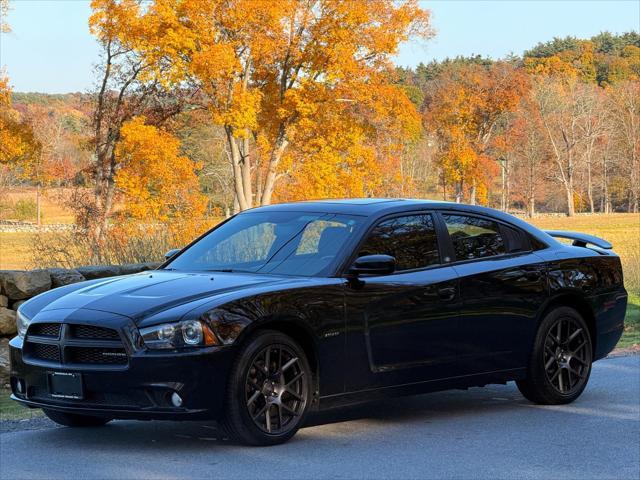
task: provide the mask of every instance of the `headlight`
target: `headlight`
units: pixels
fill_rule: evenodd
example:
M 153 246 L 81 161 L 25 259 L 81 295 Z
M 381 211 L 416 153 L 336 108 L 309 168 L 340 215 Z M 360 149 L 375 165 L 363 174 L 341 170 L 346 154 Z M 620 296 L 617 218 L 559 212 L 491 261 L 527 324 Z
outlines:
M 31 320 L 18 310 L 16 316 L 17 330 L 20 337 L 24 338 Z
M 218 342 L 215 336 L 207 324 L 198 320 L 189 320 L 173 324 L 164 324 L 141 329 L 140 330 L 144 343 L 149 349 L 168 349 L 185 347 L 218 345 Z

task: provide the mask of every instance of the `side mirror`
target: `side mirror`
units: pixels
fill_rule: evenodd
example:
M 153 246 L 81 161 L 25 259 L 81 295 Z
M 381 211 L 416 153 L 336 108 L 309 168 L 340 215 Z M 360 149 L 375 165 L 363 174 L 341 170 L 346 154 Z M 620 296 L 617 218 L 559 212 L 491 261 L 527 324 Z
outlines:
M 379 254 L 381 255 L 368 255 L 357 258 L 352 265 L 348 272 L 348 273 L 356 276 L 363 275 L 384 275 L 392 273 L 395 271 L 396 261 L 393 256 Z
M 165 255 L 165 261 L 170 259 L 182 250 L 180 248 L 176 248 L 176 249 L 169 250 Z

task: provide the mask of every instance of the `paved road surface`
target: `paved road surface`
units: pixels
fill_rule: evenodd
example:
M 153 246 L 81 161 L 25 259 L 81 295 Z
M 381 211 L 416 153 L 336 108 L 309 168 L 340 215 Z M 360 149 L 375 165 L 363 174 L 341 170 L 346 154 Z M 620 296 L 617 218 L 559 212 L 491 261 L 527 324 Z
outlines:
M 291 478 L 546 478 L 563 479 L 640 478 L 640 355 L 605 360 L 596 363 L 589 386 L 581 398 L 572 405 L 560 407 L 535 407 L 521 397 L 513 384 L 395 399 L 318 416 L 288 444 L 269 448 L 247 448 L 233 445 L 219 437 L 214 424 L 117 421 L 104 428 L 81 430 L 57 428 L 0 433 L 0 479 L 74 478 L 118 479 L 135 478 L 276 478 L 280 480 Z

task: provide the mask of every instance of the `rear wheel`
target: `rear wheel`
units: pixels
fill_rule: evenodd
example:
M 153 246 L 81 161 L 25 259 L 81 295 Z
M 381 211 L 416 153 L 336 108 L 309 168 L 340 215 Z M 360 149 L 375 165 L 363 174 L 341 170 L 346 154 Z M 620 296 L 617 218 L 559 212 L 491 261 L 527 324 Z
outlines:
M 516 383 L 520 391 L 530 401 L 541 404 L 567 404 L 578 398 L 586 386 L 590 375 L 592 362 L 592 344 L 588 328 L 585 321 L 579 313 L 570 307 L 560 307 L 550 312 L 543 320 L 539 328 L 530 360 L 526 379 Z
M 305 352 L 293 339 L 277 331 L 266 330 L 258 332 L 248 340 L 238 354 L 237 359 L 231 371 L 222 426 L 232 438 L 242 443 L 252 445 L 272 445 L 285 442 L 295 434 L 304 421 L 311 399 L 311 372 Z
M 68 413 L 46 409 L 42 409 L 46 416 L 57 424 L 69 427 L 93 427 L 102 426 L 109 422 L 111 419 L 107 418 L 76 414 Z

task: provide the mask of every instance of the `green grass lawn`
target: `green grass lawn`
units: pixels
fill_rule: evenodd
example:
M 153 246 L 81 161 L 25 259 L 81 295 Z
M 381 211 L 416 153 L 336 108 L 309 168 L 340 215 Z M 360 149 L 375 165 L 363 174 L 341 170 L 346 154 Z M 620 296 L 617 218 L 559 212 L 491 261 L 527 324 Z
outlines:
M 9 397 L 11 393 L 10 390 L 4 388 L 0 388 L 0 421 L 5 420 L 18 420 L 39 417 L 43 416 L 42 410 L 37 409 L 30 409 L 25 407 L 10 399 Z
M 626 348 L 635 345 L 640 344 L 640 295 L 631 293 L 630 292 L 628 302 L 627 311 L 625 319 L 625 327 L 623 335 L 617 345 L 617 348 Z

